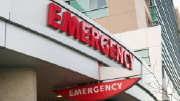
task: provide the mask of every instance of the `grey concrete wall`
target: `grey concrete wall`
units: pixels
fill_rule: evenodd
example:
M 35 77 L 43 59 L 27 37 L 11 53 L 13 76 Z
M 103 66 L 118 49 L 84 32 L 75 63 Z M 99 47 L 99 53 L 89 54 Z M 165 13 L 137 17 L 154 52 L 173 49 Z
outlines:
M 36 101 L 37 97 L 36 90 L 36 71 L 32 69 L 1 69 L 0 72 L 0 101 Z

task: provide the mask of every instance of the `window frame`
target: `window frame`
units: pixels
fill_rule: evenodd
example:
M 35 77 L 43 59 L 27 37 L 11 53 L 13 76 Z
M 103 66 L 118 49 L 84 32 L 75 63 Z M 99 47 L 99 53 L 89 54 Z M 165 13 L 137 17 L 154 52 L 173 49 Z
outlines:
M 79 11 L 80 12 L 84 14 L 84 15 L 90 18 L 91 19 L 92 19 L 90 15 L 91 10 L 92 11 L 95 11 L 101 9 L 107 8 L 107 16 L 109 15 L 108 8 L 108 4 L 107 0 L 106 1 L 106 6 L 100 7 L 101 8 L 91 9 L 90 11 L 90 7 L 89 4 L 90 6 L 89 0 L 88 1 L 88 6 L 89 10 L 85 11 L 81 11 L 83 12 Z M 71 7 L 71 1 L 75 1 L 77 0 L 65 0 L 63 1 L 67 3 L 69 1 L 69 3 L 68 3 Z M 83 13 L 88 13 L 90 14 L 88 16 Z M 93 19 L 97 19 L 102 17 L 98 17 L 97 18 L 93 18 Z M 102 16 L 105 17 L 106 17 L 106 16 Z
M 149 53 L 149 49 L 143 49 L 139 50 L 133 51 L 146 63 L 143 59 L 144 58 L 149 58 L 149 64 L 146 65 L 151 66 L 150 56 Z M 148 50 L 148 55 L 146 56 L 142 56 L 138 55 L 138 53 L 136 52 L 143 51 L 144 50 Z

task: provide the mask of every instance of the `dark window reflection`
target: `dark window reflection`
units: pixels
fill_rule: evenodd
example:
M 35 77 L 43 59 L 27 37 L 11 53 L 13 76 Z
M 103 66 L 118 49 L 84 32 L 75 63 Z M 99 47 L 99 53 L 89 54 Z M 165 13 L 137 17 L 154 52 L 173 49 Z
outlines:
M 100 8 L 106 6 L 107 6 L 106 0 L 97 0 L 98 4 L 98 8 Z
M 89 4 L 90 10 L 97 9 L 102 7 L 106 7 L 107 5 L 107 4 L 106 0 L 89 0 Z
M 70 1 L 65 1 L 66 3 L 70 5 Z
M 97 0 L 89 0 L 89 4 L 90 10 L 97 9 L 98 7 Z
M 71 0 L 71 6 L 75 8 L 76 9 L 81 12 L 86 11 L 90 10 L 89 9 L 89 7 L 88 3 L 89 5 L 88 0 Z

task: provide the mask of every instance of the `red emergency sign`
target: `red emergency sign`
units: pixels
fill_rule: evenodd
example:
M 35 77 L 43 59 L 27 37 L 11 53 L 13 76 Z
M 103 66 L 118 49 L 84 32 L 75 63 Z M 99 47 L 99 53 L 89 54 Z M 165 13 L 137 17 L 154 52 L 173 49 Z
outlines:
M 69 99 L 81 101 L 93 101 L 106 99 L 114 96 L 128 89 L 138 82 L 140 80 L 139 76 L 138 78 L 135 78 L 123 80 L 119 80 L 110 82 L 100 83 L 90 85 L 74 87 L 75 88 L 62 89 L 54 90 L 54 92 L 60 95 Z
M 56 29 L 60 29 L 63 32 L 67 32 L 68 35 L 72 36 L 82 42 L 86 44 L 90 44 L 88 45 L 95 48 L 94 49 L 100 50 L 102 52 L 100 53 L 106 54 L 111 58 L 118 62 L 119 63 L 124 65 L 124 67 L 129 68 L 127 69 L 132 70 L 133 66 L 134 56 L 122 47 L 120 46 L 106 35 L 100 35 L 98 30 L 96 28 L 92 27 L 90 27 L 90 25 L 84 21 L 79 22 L 79 18 L 75 16 L 71 16 L 71 15 L 72 14 L 67 11 L 63 12 L 63 16 L 58 15 L 58 13 L 61 13 L 62 9 L 58 6 L 53 3 L 50 3 L 49 5 L 48 24 L 50 26 Z M 57 23 L 57 21 L 61 21 L 61 24 Z

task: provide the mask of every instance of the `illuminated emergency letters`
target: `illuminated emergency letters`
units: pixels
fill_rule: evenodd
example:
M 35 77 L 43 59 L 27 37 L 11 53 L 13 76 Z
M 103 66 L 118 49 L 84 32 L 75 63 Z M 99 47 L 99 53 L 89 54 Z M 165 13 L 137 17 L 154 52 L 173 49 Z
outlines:
M 68 35 L 74 36 L 74 38 L 78 39 L 82 42 L 88 44 L 96 49 L 101 51 L 101 53 L 106 54 L 111 58 L 118 62 L 119 63 L 125 65 L 123 66 L 127 68 L 132 71 L 133 67 L 134 56 L 122 47 L 118 45 L 115 41 L 109 38 L 108 36 L 104 35 L 100 35 L 98 30 L 96 28 L 92 27 L 90 27 L 90 25 L 84 21 L 79 22 L 79 18 L 75 16 L 71 16 L 71 15 L 72 14 L 67 11 L 63 12 L 62 21 L 60 15 L 58 15 L 58 13 L 62 13 L 61 10 L 61 8 L 53 3 L 50 3 L 49 5 L 48 24 L 51 27 L 57 29 L 59 29 L 64 32 L 67 32 Z M 61 24 L 57 23 L 57 21 L 61 21 Z M 78 94 L 78 91 L 77 92 Z

